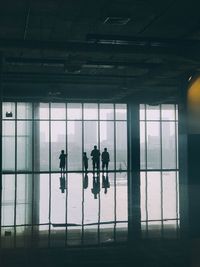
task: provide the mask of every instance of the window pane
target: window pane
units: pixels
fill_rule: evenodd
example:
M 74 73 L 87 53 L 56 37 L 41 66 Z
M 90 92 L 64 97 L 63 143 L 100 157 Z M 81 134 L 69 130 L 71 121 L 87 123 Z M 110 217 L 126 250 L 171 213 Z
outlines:
M 147 201 L 148 208 L 147 206 L 148 212 L 148 219 L 151 220 L 160 220 L 161 218 L 161 189 L 160 176 L 160 172 L 147 172 Z
M 17 118 L 20 119 L 32 119 L 32 103 L 17 103 Z
M 30 224 L 32 221 L 32 177 L 33 176 L 29 175 L 19 174 L 21 175 L 17 175 L 17 190 L 16 209 L 16 223 L 17 225 L 24 224 Z
M 116 173 L 113 175 L 116 175 L 116 220 L 119 221 L 127 221 L 128 219 L 128 206 L 127 187 L 127 173 Z
M 160 105 L 154 106 L 150 105 L 146 105 L 146 112 L 147 120 L 160 120 Z
M 174 122 L 162 122 L 162 165 L 164 169 L 170 169 L 176 168 L 176 155 L 175 138 L 175 126 L 176 126 Z
M 176 210 L 176 173 L 174 172 L 163 172 L 163 194 L 163 218 L 166 219 L 174 219 L 177 217 Z
M 100 119 L 103 120 L 113 120 L 114 118 L 114 105 L 112 104 L 100 104 Z
M 34 106 L 34 118 L 37 119 L 48 120 L 49 118 L 49 103 L 35 103 Z
M 14 223 L 14 212 L 15 194 L 15 179 L 14 175 L 3 175 L 2 178 L 2 223 L 1 221 L 2 226 L 11 225 L 15 224 Z
M 52 103 L 50 104 L 51 108 L 51 119 L 66 119 L 66 107 L 65 103 Z
M 61 150 L 64 150 L 66 154 L 66 122 L 64 121 L 52 121 L 51 124 L 51 170 L 56 171 L 60 170 L 59 165 L 59 156 L 61 152 Z
M 68 170 L 82 170 L 82 122 L 78 121 L 68 121 L 67 127 L 68 143 Z M 89 153 L 87 156 L 89 157 Z
M 143 221 L 147 220 L 146 205 L 146 178 L 145 172 L 141 172 L 140 175 L 140 199 L 141 207 L 140 205 L 141 213 L 141 220 Z
M 34 176 L 35 184 L 40 186 L 35 187 L 34 195 L 35 203 L 34 207 L 35 217 L 38 216 L 38 212 L 39 214 L 39 223 L 48 223 L 49 221 L 49 178 L 49 174 L 40 174 Z M 57 178 L 57 185 L 55 186 L 59 187 L 59 178 Z
M 102 187 L 100 201 L 100 221 L 103 222 L 113 221 L 114 219 L 114 207 L 115 209 L 114 200 L 114 174 L 112 173 L 103 173 L 101 176 L 101 183 Z M 103 226 L 106 227 L 108 226 Z
M 35 149 L 34 156 L 35 170 L 39 170 L 43 171 L 45 170 L 49 170 L 49 122 L 47 121 L 41 121 L 39 122 L 35 122 L 34 137 L 35 135 Z
M 82 174 L 72 173 L 74 174 L 68 174 L 68 191 L 67 210 L 67 219 L 68 223 L 72 223 L 81 224 L 82 222 Z
M 169 104 L 163 104 L 165 105 L 161 105 L 161 108 L 162 120 L 175 120 L 175 105 Z
M 98 105 L 96 104 L 84 104 L 84 119 L 87 120 L 93 120 L 98 119 Z
M 145 156 L 146 151 L 145 140 L 146 142 L 145 135 L 145 122 L 140 122 L 140 167 L 141 169 L 145 169 L 146 167 L 146 154 Z
M 140 120 L 145 120 L 145 105 L 144 104 L 140 104 L 140 116 L 139 114 Z
M 90 156 L 91 152 L 93 149 L 94 145 L 97 145 L 98 148 L 98 123 L 95 121 L 85 121 L 84 124 L 84 151 L 86 152 L 89 159 L 91 158 Z M 90 159 L 89 162 L 89 169 L 92 169 L 92 164 Z
M 3 102 L 2 109 L 3 113 L 2 115 L 3 119 L 11 119 L 11 120 L 15 119 L 15 103 L 13 102 Z
M 116 170 L 126 170 L 127 168 L 127 124 L 126 122 L 118 121 L 120 122 L 116 122 Z
M 115 107 L 115 112 L 116 112 L 115 116 L 116 120 L 126 120 L 127 118 L 127 105 L 125 104 L 116 104 Z
M 160 139 L 160 123 L 158 122 L 147 122 L 147 168 L 149 169 L 153 169 L 160 168 L 161 166 L 161 158 Z
M 67 106 L 67 119 L 70 120 L 75 120 L 82 119 L 82 104 L 78 103 L 68 103 Z
M 17 124 L 17 169 L 20 170 L 28 170 L 30 171 L 32 167 L 32 122 L 30 121 L 18 121 Z
M 57 224 L 66 223 L 66 194 L 60 192 L 60 182 L 59 178 L 60 178 L 59 174 L 52 174 L 51 177 L 51 221 L 53 224 Z
M 107 150 L 110 156 L 109 169 L 114 169 L 114 122 L 104 121 L 102 122 L 100 122 L 100 148 L 101 154 L 104 150 L 104 148 L 107 148 Z
M 88 183 L 88 187 L 84 192 L 84 224 L 95 223 L 99 222 L 98 221 L 98 216 L 99 210 L 98 212 L 99 202 L 99 198 L 100 184 L 99 176 L 92 176 L 92 174 L 89 175 Z M 93 225 L 94 226 L 89 226 L 92 228 L 97 228 L 97 226 Z
M 15 169 L 15 122 L 13 121 L 3 121 L 3 127 L 2 146 L 2 166 L 3 170 L 12 171 Z

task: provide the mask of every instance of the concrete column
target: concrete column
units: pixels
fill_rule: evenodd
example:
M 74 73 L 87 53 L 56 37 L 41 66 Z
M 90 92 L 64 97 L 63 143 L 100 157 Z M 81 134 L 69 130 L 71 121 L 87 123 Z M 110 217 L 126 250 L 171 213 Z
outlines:
M 1 52 L 0 53 L 0 238 L 1 236 L 1 222 L 2 218 L 1 214 L 2 206 L 2 108 L 3 94 L 2 79 L 3 63 L 3 56 Z M 0 248 L 1 246 L 1 241 L 0 242 Z M 1 240 L 1 237 L 0 239 Z
M 130 103 L 128 106 L 128 225 L 129 241 L 133 241 L 139 239 L 141 235 L 141 223 L 140 200 L 140 153 L 139 130 L 139 105 Z

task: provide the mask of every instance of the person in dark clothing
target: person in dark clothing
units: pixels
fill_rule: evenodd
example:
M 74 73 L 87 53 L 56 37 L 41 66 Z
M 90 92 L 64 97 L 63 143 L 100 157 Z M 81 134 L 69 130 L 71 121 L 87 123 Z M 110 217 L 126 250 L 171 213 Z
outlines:
M 108 176 L 108 174 L 106 174 L 106 177 L 103 173 L 102 178 L 102 188 L 104 188 L 104 193 L 107 194 L 107 189 L 110 188 L 110 184 Z
M 93 170 L 94 172 L 96 166 L 97 170 L 99 170 L 100 156 L 100 152 L 97 148 L 97 146 L 94 146 L 94 148 L 91 152 L 93 166 Z
M 61 153 L 59 157 L 60 161 L 61 176 L 62 178 L 62 175 L 64 172 L 66 164 L 66 159 L 67 155 L 64 153 L 64 150 L 61 150 Z
M 104 171 L 105 166 L 106 167 L 106 171 L 108 171 L 108 167 L 110 159 L 109 153 L 107 152 L 107 148 L 104 148 L 104 150 L 101 157 L 102 163 L 102 170 Z
M 88 160 L 87 153 L 85 152 L 83 152 L 83 167 L 86 172 L 87 172 L 88 168 Z
M 85 173 L 83 179 L 83 188 L 86 189 L 88 188 L 88 175 L 89 174 Z
M 98 176 L 95 177 L 94 175 L 93 180 L 93 188 L 91 190 L 92 194 L 93 192 L 94 198 L 95 199 L 97 199 L 97 195 L 99 194 L 100 190 L 100 177 Z

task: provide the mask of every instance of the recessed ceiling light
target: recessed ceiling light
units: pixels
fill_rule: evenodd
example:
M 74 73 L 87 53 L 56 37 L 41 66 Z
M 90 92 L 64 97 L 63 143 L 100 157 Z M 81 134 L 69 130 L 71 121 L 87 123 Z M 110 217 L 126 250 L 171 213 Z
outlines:
M 105 24 L 116 25 L 122 26 L 127 24 L 131 19 L 127 17 L 107 17 L 104 21 L 103 23 Z

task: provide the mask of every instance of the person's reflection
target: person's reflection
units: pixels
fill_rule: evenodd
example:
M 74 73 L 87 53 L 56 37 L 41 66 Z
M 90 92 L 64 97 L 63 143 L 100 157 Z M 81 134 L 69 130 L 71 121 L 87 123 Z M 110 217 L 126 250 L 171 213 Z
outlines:
M 99 194 L 100 190 L 100 179 L 98 175 L 97 176 L 93 176 L 93 188 L 91 190 L 92 194 L 93 192 L 94 198 L 95 199 L 97 199 L 97 194 Z
M 86 172 L 83 179 L 83 188 L 86 189 L 88 188 L 88 176 Z
M 61 193 L 64 193 L 66 183 L 65 176 L 61 176 L 60 179 L 60 185 Z
M 107 189 L 110 188 L 110 184 L 108 174 L 107 172 L 106 177 L 103 173 L 102 176 L 102 188 L 104 188 L 104 193 L 107 194 Z

